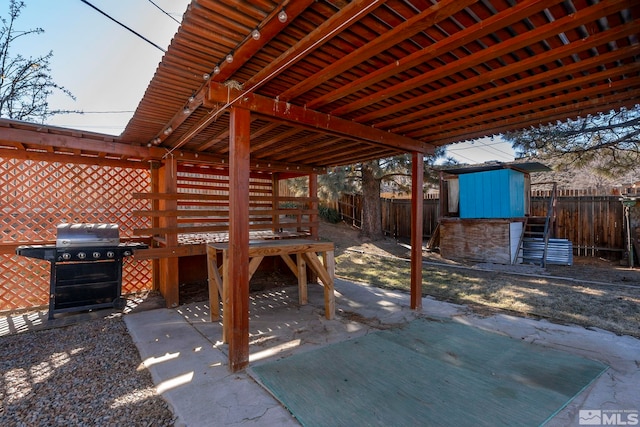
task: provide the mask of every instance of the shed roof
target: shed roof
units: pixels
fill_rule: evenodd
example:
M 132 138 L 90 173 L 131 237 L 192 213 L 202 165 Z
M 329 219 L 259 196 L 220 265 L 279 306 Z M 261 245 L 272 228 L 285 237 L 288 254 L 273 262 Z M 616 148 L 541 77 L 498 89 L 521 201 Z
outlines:
M 476 165 L 457 167 L 450 167 L 442 168 L 441 170 L 446 173 L 456 175 L 505 169 L 512 169 L 523 173 L 546 172 L 553 170 L 540 162 L 516 162 L 512 163 L 494 162 L 488 162 L 488 163 Z
M 310 168 L 349 164 L 413 151 L 428 153 L 437 146 L 623 107 L 631 107 L 640 102 L 639 21 L 640 3 L 627 0 L 595 1 L 587 0 L 326 0 L 192 0 L 180 26 L 127 127 L 116 142 L 135 147 L 135 153 L 118 154 L 120 159 L 143 159 L 148 145 L 147 158 L 177 152 L 199 158 L 224 159 L 228 154 L 229 106 L 252 109 L 251 160 L 267 164 L 295 164 Z M 92 149 L 102 152 L 112 146 L 99 145 Z

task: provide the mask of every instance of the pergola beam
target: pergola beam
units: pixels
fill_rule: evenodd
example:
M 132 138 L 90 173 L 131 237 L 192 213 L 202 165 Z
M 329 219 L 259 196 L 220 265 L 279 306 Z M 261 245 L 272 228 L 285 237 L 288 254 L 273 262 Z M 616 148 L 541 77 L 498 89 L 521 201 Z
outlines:
M 40 156 L 36 150 L 40 149 L 49 152 L 49 159 L 52 155 L 67 156 L 66 152 L 76 152 L 74 161 L 69 160 L 68 163 L 76 163 L 109 165 L 138 168 L 143 164 L 148 167 L 147 161 L 161 161 L 166 157 L 167 151 L 162 148 L 131 145 L 123 142 L 114 142 L 85 137 L 50 133 L 46 132 L 46 127 L 30 129 L 23 129 L 7 127 L 0 127 L 0 150 L 2 145 L 8 145 L 17 149 L 3 149 L 3 153 L 13 158 L 36 158 Z M 252 159 L 251 164 L 252 169 L 286 172 L 293 172 L 303 174 L 315 173 L 322 174 L 326 172 L 326 168 L 322 167 L 302 165 L 295 163 Z M 218 155 L 176 150 L 171 154 L 180 161 L 185 161 L 193 163 L 209 163 L 227 167 L 229 163 L 229 157 L 225 155 Z M 120 158 L 98 157 L 99 154 L 106 156 L 116 156 Z M 60 153 L 55 152 L 60 149 Z
M 263 96 L 236 89 L 214 82 L 210 82 L 208 94 L 204 105 L 210 108 L 218 108 L 230 105 L 248 109 L 259 114 L 291 122 L 299 126 L 305 126 L 331 134 L 352 139 L 361 140 L 401 150 L 407 152 L 419 152 L 425 154 L 432 154 L 436 148 L 430 144 L 424 142 L 376 129 L 350 121 Z
M 38 151 L 22 149 L 14 149 L 0 148 L 0 158 L 38 161 L 55 162 L 63 164 L 81 164 L 138 169 L 149 169 L 149 163 L 145 161 L 137 161 L 102 158 L 95 156 L 91 156 L 74 154 L 54 153 L 46 151 Z
M 97 153 L 103 152 L 118 156 L 123 156 L 135 158 L 146 158 L 150 157 L 150 149 L 147 147 L 138 146 L 86 137 L 81 135 L 70 135 L 53 133 L 47 132 L 47 127 L 42 127 L 38 130 L 22 129 L 7 127 L 1 127 L 2 131 L 0 134 L 0 144 L 5 141 L 12 143 L 19 143 L 23 144 L 27 147 L 34 145 L 46 148 L 54 148 L 72 150 L 79 150 Z

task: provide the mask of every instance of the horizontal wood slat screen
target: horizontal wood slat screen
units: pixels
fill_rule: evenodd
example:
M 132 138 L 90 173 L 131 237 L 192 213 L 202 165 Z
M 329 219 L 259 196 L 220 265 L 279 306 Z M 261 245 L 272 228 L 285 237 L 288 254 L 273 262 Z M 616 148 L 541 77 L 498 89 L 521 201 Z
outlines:
M 56 226 L 62 222 L 85 223 L 115 223 L 119 225 L 121 240 L 133 238 L 133 229 L 147 227 L 151 224 L 147 218 L 130 215 L 131 209 L 147 209 L 151 207 L 149 201 L 132 199 L 131 193 L 150 191 L 150 174 L 148 170 L 117 167 L 0 158 L 0 285 L 0 312 L 48 305 L 50 265 L 47 261 L 36 260 L 14 255 L 17 245 L 54 243 L 56 238 Z M 147 260 L 125 259 L 123 273 L 123 293 L 127 294 L 149 289 L 152 285 L 151 263 Z
M 173 234 L 216 233 L 227 233 L 229 223 L 229 214 L 228 169 L 224 168 L 202 167 L 179 164 L 177 172 L 177 193 L 135 193 L 131 196 L 137 200 L 168 200 L 177 201 L 178 209 L 160 210 L 137 210 L 131 213 L 135 217 L 160 218 L 176 218 L 177 227 L 147 227 L 134 229 L 133 233 L 138 236 L 156 236 L 157 241 L 163 241 L 162 235 Z M 311 205 L 318 202 L 318 197 L 296 197 L 283 190 L 281 185 L 276 186 L 278 194 L 274 195 L 274 182 L 271 174 L 253 172 L 250 176 L 249 188 L 250 192 L 250 231 L 269 230 L 274 232 L 293 231 L 304 234 L 312 227 L 317 227 L 317 210 L 310 209 Z

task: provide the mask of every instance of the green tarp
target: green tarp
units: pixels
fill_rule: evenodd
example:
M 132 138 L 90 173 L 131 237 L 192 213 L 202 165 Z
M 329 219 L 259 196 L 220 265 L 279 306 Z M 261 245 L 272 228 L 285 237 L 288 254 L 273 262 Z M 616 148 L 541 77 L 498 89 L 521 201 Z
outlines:
M 544 423 L 605 370 L 606 366 L 600 363 L 450 321 L 416 320 L 401 328 L 383 331 L 253 367 L 251 371 L 255 378 L 285 405 L 304 426 L 483 426 L 536 426 Z

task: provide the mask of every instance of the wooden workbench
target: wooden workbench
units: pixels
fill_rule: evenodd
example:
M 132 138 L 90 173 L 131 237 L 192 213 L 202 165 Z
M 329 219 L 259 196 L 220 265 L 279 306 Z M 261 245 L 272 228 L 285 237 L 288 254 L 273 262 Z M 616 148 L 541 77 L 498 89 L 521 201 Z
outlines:
M 249 245 L 249 279 L 254 274 L 264 257 L 271 256 L 280 256 L 298 279 L 299 303 L 302 305 L 307 303 L 307 265 L 317 275 L 324 285 L 325 318 L 333 319 L 335 314 L 334 277 L 335 266 L 333 242 L 308 239 L 285 239 L 283 240 L 250 240 Z M 219 295 L 222 295 L 223 307 L 223 313 L 229 313 L 228 253 L 229 247 L 228 241 L 220 243 L 207 243 L 207 259 L 211 321 L 219 321 Z M 228 333 L 233 326 L 226 319 L 232 316 L 223 316 L 223 342 L 227 342 Z M 218 266 L 218 255 L 221 251 L 222 255 L 222 264 Z M 322 254 L 323 262 L 318 258 L 318 253 Z M 295 255 L 295 260 L 290 256 Z

